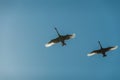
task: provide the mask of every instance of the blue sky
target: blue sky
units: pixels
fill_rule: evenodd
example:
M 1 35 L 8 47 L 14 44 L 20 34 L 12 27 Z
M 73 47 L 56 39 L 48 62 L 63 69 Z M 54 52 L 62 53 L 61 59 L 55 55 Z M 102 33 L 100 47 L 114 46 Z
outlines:
M 117 50 L 109 52 L 107 57 L 103 58 L 102 56 L 98 55 L 93 56 L 88 58 L 87 54 L 93 50 L 100 48 L 97 42 L 99 39 L 104 47 L 112 46 L 116 45 L 120 46 L 120 37 L 119 39 L 120 29 L 120 0 L 0 0 L 0 56 L 0 79 L 3 80 L 114 80 L 119 80 L 120 78 L 119 74 L 120 66 L 120 58 L 119 47 Z M 57 27 L 61 34 L 69 34 L 76 33 L 76 38 L 66 41 L 67 45 L 63 47 L 59 44 L 54 45 L 54 46 L 47 48 L 44 45 L 50 40 L 57 37 L 54 27 Z

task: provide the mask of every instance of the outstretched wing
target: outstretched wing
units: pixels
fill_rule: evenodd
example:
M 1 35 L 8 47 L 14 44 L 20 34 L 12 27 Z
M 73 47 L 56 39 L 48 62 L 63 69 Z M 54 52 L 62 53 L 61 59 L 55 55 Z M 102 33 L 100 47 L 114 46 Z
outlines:
M 75 38 L 75 34 L 71 34 L 69 35 L 65 35 L 64 38 L 66 40 L 68 40 L 72 38 Z
M 59 42 L 60 42 L 59 36 L 58 38 L 54 39 L 53 39 L 46 44 L 45 43 L 45 47 L 49 47 Z
M 92 56 L 96 54 L 100 53 L 100 50 L 96 50 L 92 51 L 92 52 L 87 54 L 87 56 Z
M 116 46 L 112 47 L 104 48 L 106 52 L 107 51 L 114 50 L 118 48 L 118 46 Z

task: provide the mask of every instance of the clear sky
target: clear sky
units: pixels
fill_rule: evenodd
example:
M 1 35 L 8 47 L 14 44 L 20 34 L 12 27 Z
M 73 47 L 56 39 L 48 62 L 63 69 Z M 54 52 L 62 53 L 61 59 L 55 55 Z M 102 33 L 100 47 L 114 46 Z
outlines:
M 118 0 L 0 0 L 0 80 L 120 80 L 120 47 L 116 50 L 112 51 L 107 54 L 107 57 L 103 58 L 102 55 L 97 55 L 90 57 L 87 56 L 88 53 L 99 48 L 97 41 L 100 40 L 103 47 L 113 46 L 117 45 L 120 46 L 120 1 Z M 76 38 L 66 41 L 67 45 L 62 47 L 60 43 L 48 48 L 44 46 L 48 41 L 57 37 L 54 27 L 57 27 L 61 34 L 69 34 L 76 33 Z

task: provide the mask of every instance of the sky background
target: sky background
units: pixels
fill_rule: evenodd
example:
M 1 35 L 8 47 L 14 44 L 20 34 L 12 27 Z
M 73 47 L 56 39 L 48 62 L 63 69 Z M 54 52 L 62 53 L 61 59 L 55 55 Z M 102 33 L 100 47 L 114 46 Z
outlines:
M 120 1 L 118 0 L 0 0 L 0 80 L 120 80 L 120 47 L 116 50 L 112 51 L 107 54 L 107 57 L 103 58 L 102 55 L 97 55 L 90 57 L 87 56 L 88 53 L 99 48 L 97 41 L 100 40 L 103 47 L 113 46 L 118 45 L 119 47 L 120 43 Z M 64 35 L 69 34 L 76 33 L 76 38 L 66 41 L 67 45 L 62 48 L 61 44 L 57 44 L 51 47 L 47 48 L 44 45 L 49 41 L 57 37 L 54 27 L 57 27 L 60 33 Z

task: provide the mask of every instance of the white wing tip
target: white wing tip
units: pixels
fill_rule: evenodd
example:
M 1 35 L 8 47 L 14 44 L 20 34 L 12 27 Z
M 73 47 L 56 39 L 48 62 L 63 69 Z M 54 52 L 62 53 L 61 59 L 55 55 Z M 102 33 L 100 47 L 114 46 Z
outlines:
M 96 54 L 97 53 L 91 53 L 87 54 L 87 56 L 92 56 Z
M 49 43 L 45 44 L 45 47 L 49 47 L 55 44 L 56 43 Z
M 75 38 L 76 34 L 74 32 L 71 37 L 71 38 Z
M 118 48 L 118 46 L 114 46 L 114 47 L 109 50 L 114 50 Z

